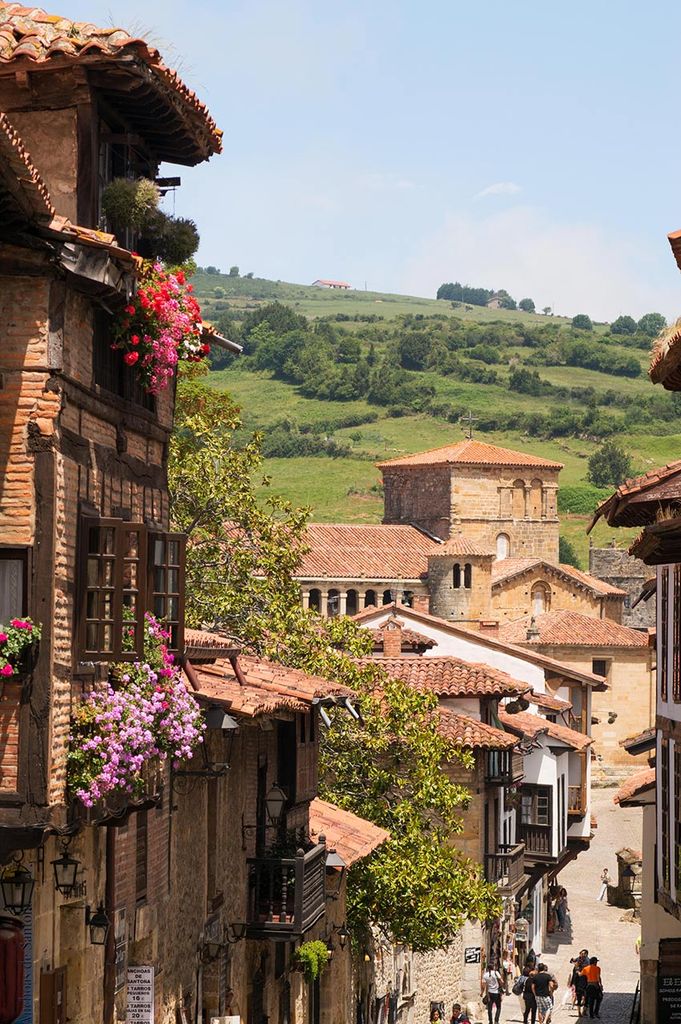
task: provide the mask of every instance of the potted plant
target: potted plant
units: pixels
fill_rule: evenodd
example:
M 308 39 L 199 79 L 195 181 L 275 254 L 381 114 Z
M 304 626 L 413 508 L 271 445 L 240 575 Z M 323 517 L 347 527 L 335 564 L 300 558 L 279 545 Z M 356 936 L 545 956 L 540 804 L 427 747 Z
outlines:
M 34 663 L 36 647 L 41 635 L 41 627 L 28 617 L 11 619 L 8 626 L 0 625 L 0 680 L 5 680 L 16 675 L 26 674 L 31 671 Z
M 293 954 L 292 968 L 302 972 L 306 981 L 311 984 L 320 976 L 328 964 L 331 954 L 326 944 L 320 940 L 305 941 Z

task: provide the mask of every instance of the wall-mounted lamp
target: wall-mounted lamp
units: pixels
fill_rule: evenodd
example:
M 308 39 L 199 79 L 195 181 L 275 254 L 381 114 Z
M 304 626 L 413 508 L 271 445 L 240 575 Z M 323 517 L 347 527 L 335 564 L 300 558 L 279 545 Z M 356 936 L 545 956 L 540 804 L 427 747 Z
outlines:
M 350 934 L 345 922 L 339 926 L 333 926 L 327 940 L 327 947 L 331 952 L 333 949 L 333 936 L 335 933 L 338 937 L 338 945 L 342 952 L 345 948 Z
M 246 937 L 247 924 L 244 922 L 237 922 L 235 923 L 227 924 L 225 928 L 225 937 L 228 944 L 233 944 L 240 941 Z
M 81 866 L 81 862 L 74 858 L 68 856 L 68 849 L 71 839 L 68 837 L 62 840 L 62 852 L 61 857 L 51 862 L 54 870 L 55 886 L 58 892 L 67 898 L 71 897 L 78 886 L 77 879 L 77 875 L 78 871 Z
M 5 868 L 0 879 L 0 886 L 6 910 L 19 917 L 30 909 L 35 881 L 29 870 L 23 866 L 23 854 L 20 852 L 13 862 Z
M 329 849 L 326 856 L 325 866 L 326 870 L 326 896 L 330 899 L 338 899 L 347 870 L 346 862 L 342 858 L 335 849 Z M 322 842 L 324 837 L 320 836 L 320 842 Z
M 89 928 L 91 945 L 105 946 L 110 927 L 110 921 L 105 911 L 102 903 L 100 903 L 95 913 L 93 914 L 89 905 L 85 907 L 85 925 Z
M 281 819 L 287 799 L 286 794 L 278 784 L 275 782 L 268 792 L 265 799 L 265 805 L 268 817 L 272 825 L 278 825 Z

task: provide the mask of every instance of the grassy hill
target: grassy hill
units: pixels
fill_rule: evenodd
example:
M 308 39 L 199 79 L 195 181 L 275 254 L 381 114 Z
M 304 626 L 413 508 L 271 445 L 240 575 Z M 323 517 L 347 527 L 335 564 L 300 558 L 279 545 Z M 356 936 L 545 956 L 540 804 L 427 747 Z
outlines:
M 457 371 L 444 373 L 437 366 L 401 371 L 403 379 L 429 391 L 426 401 L 381 405 L 349 390 L 341 401 L 315 393 L 314 383 L 286 380 L 271 369 L 257 369 L 257 353 L 242 357 L 211 373 L 211 385 L 228 391 L 243 409 L 244 431 L 263 430 L 274 453 L 265 460 L 273 491 L 311 509 L 317 521 L 378 522 L 382 512 L 380 476 L 373 462 L 455 441 L 464 436 L 459 416 L 469 409 L 476 418 L 473 434 L 490 443 L 520 449 L 562 461 L 565 467 L 561 475 L 563 509 L 575 494 L 580 514 L 561 512 L 561 533 L 574 544 L 583 566 L 588 565 L 588 541 L 584 530 L 589 519 L 579 495 L 590 493 L 586 485 L 587 459 L 606 436 L 613 436 L 630 453 L 635 471 L 642 471 L 676 458 L 681 450 L 681 420 L 672 404 L 675 396 L 658 395 L 647 379 L 648 352 L 646 339 L 613 337 L 605 324 L 587 336 L 587 348 L 639 363 L 638 376 L 624 376 L 575 365 L 540 365 L 551 339 L 529 346 L 523 336 L 517 344 L 513 333 L 546 326 L 572 346 L 568 321 L 520 312 L 458 306 L 430 299 L 358 291 L 336 292 L 307 286 L 200 273 L 193 280 L 205 315 L 238 336 L 242 319 L 275 299 L 318 323 L 330 324 L 321 334 L 310 334 L 312 349 L 335 344 L 325 338 L 355 337 L 364 361 L 370 348 L 387 367 L 399 358 L 399 347 L 407 331 L 421 335 L 430 332 L 438 345 L 441 332 L 458 332 L 459 341 L 470 330 L 499 347 L 499 360 L 492 365 L 475 361 L 465 347 L 455 352 Z M 510 390 L 512 375 L 520 366 L 537 374 L 546 393 L 528 394 Z M 595 426 L 563 436 L 551 436 L 551 423 L 562 415 L 581 417 Z M 592 537 L 597 545 L 627 542 L 626 531 L 610 531 L 600 523 Z M 481 371 L 493 370 L 494 383 L 462 380 L 460 375 Z M 334 365 L 340 380 L 349 380 L 357 365 Z M 296 454 L 296 445 L 309 446 L 311 438 L 322 452 Z M 293 439 L 284 456 L 278 452 L 276 439 Z M 330 458 L 323 446 L 331 440 L 341 454 Z

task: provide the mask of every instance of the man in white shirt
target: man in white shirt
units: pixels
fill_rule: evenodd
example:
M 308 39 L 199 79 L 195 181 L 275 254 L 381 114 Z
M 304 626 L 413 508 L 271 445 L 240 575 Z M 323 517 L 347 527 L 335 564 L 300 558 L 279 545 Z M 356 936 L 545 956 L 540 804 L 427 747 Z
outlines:
M 486 1002 L 489 1024 L 499 1024 L 501 1009 L 503 980 L 501 975 L 497 968 L 497 964 L 495 960 L 490 960 L 487 970 L 482 974 L 481 991 L 481 996 L 487 996 Z M 494 1023 L 492 1014 L 493 1008 L 495 1008 Z

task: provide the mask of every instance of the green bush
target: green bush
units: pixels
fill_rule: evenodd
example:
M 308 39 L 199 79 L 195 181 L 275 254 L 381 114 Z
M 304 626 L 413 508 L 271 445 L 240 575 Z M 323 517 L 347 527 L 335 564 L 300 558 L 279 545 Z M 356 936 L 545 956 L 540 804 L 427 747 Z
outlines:
M 102 194 L 102 209 L 110 224 L 115 232 L 130 228 L 139 230 L 143 228 L 150 218 L 157 210 L 160 197 L 160 191 L 154 182 L 144 178 L 134 179 L 116 178 L 105 187 Z
M 569 513 L 585 515 L 591 514 L 600 502 L 608 496 L 610 490 L 590 484 L 577 484 L 579 485 L 560 486 L 558 493 L 558 511 L 562 513 Z

